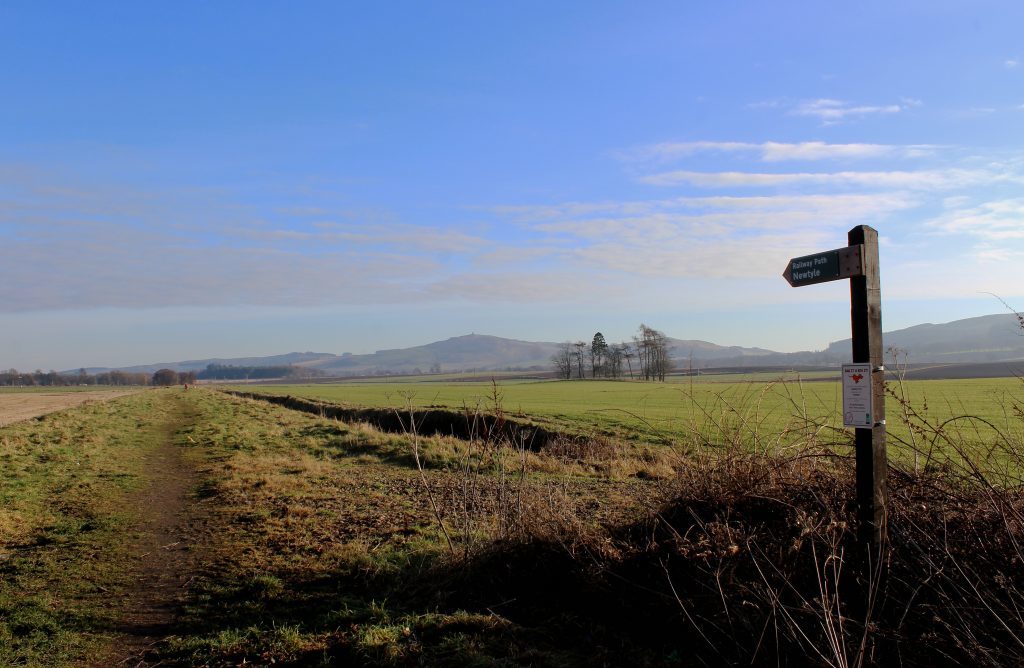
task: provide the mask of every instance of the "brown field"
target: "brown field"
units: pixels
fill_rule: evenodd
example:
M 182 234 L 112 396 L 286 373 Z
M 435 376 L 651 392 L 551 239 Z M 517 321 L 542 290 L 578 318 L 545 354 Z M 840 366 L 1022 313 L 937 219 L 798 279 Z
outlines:
M 64 392 L 58 390 L 44 393 L 30 392 L 0 393 L 0 427 L 20 421 L 29 419 L 89 402 L 104 401 L 140 391 L 139 387 L 131 389 L 107 390 L 84 392 L 80 391 Z

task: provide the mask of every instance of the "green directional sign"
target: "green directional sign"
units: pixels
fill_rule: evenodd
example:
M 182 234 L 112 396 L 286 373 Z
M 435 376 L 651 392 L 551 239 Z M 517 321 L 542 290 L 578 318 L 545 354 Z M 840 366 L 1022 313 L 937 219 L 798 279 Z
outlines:
M 824 252 L 792 259 L 788 269 L 790 284 L 795 287 L 801 285 L 833 280 L 839 277 L 838 253 L 834 251 Z
M 860 245 L 826 251 L 791 259 L 784 272 L 783 276 L 792 287 L 797 287 L 863 275 L 863 268 Z

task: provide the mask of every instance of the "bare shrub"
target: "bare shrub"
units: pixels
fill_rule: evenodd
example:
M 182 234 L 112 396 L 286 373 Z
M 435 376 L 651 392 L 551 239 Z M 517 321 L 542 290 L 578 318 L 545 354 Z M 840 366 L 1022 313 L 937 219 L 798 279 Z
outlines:
M 621 443 L 605 438 L 591 438 L 587 439 L 562 437 L 547 445 L 544 449 L 545 454 L 566 461 L 584 462 L 605 461 L 625 456 L 625 448 Z

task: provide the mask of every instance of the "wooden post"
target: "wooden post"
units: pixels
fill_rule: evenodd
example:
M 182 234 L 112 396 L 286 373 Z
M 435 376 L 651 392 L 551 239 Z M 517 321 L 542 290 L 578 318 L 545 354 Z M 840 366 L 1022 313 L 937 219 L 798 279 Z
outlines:
M 844 425 L 855 427 L 856 484 L 859 539 L 869 545 L 877 545 L 885 540 L 888 507 L 883 345 L 882 336 L 878 240 L 877 230 L 863 224 L 849 231 L 847 247 L 790 259 L 783 275 L 792 288 L 849 278 L 851 293 L 852 360 L 858 375 L 849 375 L 852 381 L 859 382 L 861 369 L 870 377 L 870 407 L 861 391 L 851 394 L 851 409 L 855 402 L 858 410 L 847 412 L 846 375 L 844 370 Z
M 880 280 L 877 230 L 861 224 L 849 231 L 848 240 L 849 246 L 862 245 L 863 275 L 850 277 L 852 341 L 852 362 L 871 364 L 871 388 L 873 404 L 873 427 L 855 429 L 857 502 L 859 525 L 859 537 L 864 542 L 877 545 L 885 541 L 888 502 L 883 348 L 881 316 Z

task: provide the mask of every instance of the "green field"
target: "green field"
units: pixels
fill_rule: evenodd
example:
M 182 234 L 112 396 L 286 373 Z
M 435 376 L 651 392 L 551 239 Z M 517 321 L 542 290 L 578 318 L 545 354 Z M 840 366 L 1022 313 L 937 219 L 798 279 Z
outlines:
M 471 382 L 354 382 L 333 384 L 246 386 L 248 391 L 282 394 L 359 406 L 471 408 L 493 413 L 495 389 L 502 411 L 573 432 L 643 442 L 688 442 L 697 434 L 739 439 L 758 445 L 776 440 L 781 432 L 814 433 L 827 443 L 848 443 L 849 431 L 841 428 L 841 388 L 838 382 L 828 382 L 818 373 L 814 379 L 795 378 L 766 380 L 762 374 L 753 377 L 711 376 L 666 383 L 618 381 L 521 381 Z M 903 384 L 888 383 L 895 395 L 907 397 L 906 410 L 917 415 L 911 422 L 939 425 L 955 417 L 943 428 L 956 432 L 959 439 L 981 443 L 1003 437 L 1020 438 L 1021 421 L 1014 408 L 1024 401 L 1024 386 L 1018 378 L 908 381 Z M 901 441 L 912 441 L 903 405 L 892 395 L 887 400 L 887 424 L 896 456 Z

